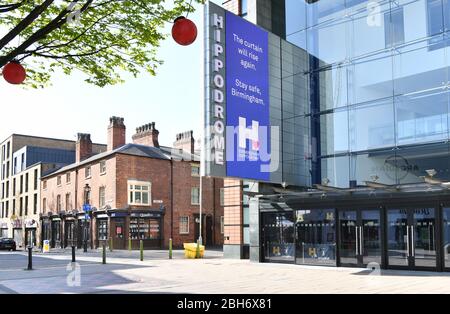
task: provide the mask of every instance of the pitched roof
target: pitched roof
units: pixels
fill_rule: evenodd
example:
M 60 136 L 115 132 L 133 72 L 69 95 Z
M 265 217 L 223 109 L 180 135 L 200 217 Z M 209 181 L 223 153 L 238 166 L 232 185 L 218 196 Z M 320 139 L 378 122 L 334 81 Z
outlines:
M 113 150 L 94 155 L 80 162 L 71 164 L 60 168 L 56 168 L 54 171 L 45 174 L 42 178 L 49 176 L 51 176 L 71 170 L 104 158 L 108 157 L 115 154 L 123 154 L 158 159 L 169 160 L 200 161 L 197 155 L 186 152 L 179 149 L 164 146 L 158 147 L 147 146 L 131 143 L 130 144 L 126 144 Z

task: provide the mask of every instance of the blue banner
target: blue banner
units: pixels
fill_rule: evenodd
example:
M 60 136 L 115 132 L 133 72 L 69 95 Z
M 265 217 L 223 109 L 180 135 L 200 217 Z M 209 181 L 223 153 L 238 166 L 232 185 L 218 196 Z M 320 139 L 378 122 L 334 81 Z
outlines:
M 269 76 L 268 53 L 268 32 L 231 13 L 226 12 L 226 110 L 227 139 L 226 143 L 227 159 L 227 176 L 261 180 L 270 180 L 270 174 L 267 169 L 270 163 L 269 104 Z M 266 164 L 266 169 L 261 168 Z

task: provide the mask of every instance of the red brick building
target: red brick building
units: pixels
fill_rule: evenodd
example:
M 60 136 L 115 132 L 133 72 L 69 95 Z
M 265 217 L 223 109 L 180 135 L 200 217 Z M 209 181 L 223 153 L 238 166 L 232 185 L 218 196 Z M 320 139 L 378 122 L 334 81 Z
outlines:
M 158 131 L 153 123 L 138 127 L 133 137 L 133 143 L 125 144 L 126 130 L 123 118 L 111 117 L 108 129 L 108 138 L 107 151 L 99 154 L 92 155 L 92 143 L 89 134 L 78 134 L 75 163 L 43 175 L 41 181 L 41 213 L 42 239 L 50 240 L 51 247 L 63 247 L 74 245 L 80 248 L 86 243 L 89 247 L 96 248 L 103 242 L 112 243 L 115 249 L 138 248 L 141 239 L 145 248 L 166 248 L 171 237 L 175 247 L 181 247 L 184 242 L 195 242 L 199 235 L 199 188 L 200 184 L 199 159 L 194 150 L 194 141 L 192 131 L 178 134 L 173 148 L 158 145 Z M 202 191 L 202 231 L 203 243 L 207 246 L 223 245 L 223 179 L 203 178 Z M 83 211 L 83 207 L 90 210 L 87 214 Z

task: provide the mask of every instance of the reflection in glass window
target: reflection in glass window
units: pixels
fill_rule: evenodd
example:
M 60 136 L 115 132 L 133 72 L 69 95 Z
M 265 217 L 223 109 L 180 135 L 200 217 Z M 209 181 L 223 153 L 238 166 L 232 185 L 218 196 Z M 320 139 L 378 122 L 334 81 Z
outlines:
M 443 211 L 443 224 L 444 238 L 443 245 L 444 251 L 445 267 L 450 268 L 450 208 L 444 208 Z
M 346 14 L 345 7 L 345 0 L 321 0 L 319 1 L 306 1 L 307 21 L 308 28 L 309 27 L 331 20 L 337 20 L 342 18 Z
M 349 127 L 350 149 L 353 151 L 362 151 L 392 146 L 395 144 L 394 137 L 394 116 L 392 100 L 386 100 L 388 101 L 374 103 L 353 108 L 349 111 Z
M 342 110 L 327 114 L 321 115 L 321 119 L 320 123 L 321 129 L 321 155 L 331 155 L 339 153 L 348 152 L 348 110 Z
M 289 35 L 300 31 L 306 28 L 306 4 L 304 1 L 294 0 L 286 0 L 285 2 L 286 26 L 286 34 Z
M 275 261 L 293 261 L 294 257 L 294 231 L 293 212 L 287 212 L 285 213 L 265 213 L 263 216 L 263 247 L 265 259 Z
M 336 265 L 336 250 L 335 227 L 335 213 L 334 209 L 325 209 L 321 210 L 296 210 L 296 231 L 297 235 L 296 254 L 296 263 L 303 264 Z
M 417 95 L 398 97 L 395 102 L 396 114 L 397 144 L 423 143 L 424 142 L 443 140 L 448 137 L 447 119 L 448 113 L 448 98 L 446 93 L 436 93 L 429 95 Z
M 392 56 L 390 52 L 384 52 L 353 63 L 353 65 L 348 67 L 348 95 L 350 104 L 359 104 L 393 96 L 392 70 Z
M 321 168 L 322 182 L 327 181 L 329 186 L 339 187 L 344 188 L 349 188 L 349 156 L 343 156 L 339 157 L 321 158 Z
M 394 9 L 389 13 L 385 13 L 385 40 L 386 48 L 390 48 L 404 43 L 405 41 L 404 18 L 403 7 L 399 7 L 401 8 Z

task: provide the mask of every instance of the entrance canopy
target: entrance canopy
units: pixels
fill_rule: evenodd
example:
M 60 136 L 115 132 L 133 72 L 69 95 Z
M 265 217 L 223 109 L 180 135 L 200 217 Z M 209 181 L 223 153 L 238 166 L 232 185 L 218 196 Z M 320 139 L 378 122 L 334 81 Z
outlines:
M 262 192 L 244 192 L 247 196 L 256 197 L 260 200 L 261 210 L 264 210 L 264 203 L 282 203 L 288 206 L 299 204 L 317 206 L 329 204 L 353 202 L 374 203 L 394 201 L 409 202 L 413 200 L 429 201 L 450 201 L 450 182 L 443 182 L 428 176 L 423 183 L 395 185 L 388 185 L 375 182 L 367 181 L 364 186 L 359 186 L 352 188 L 341 188 L 325 185 L 315 185 L 315 187 L 310 189 L 292 189 L 276 187 L 268 187 Z

